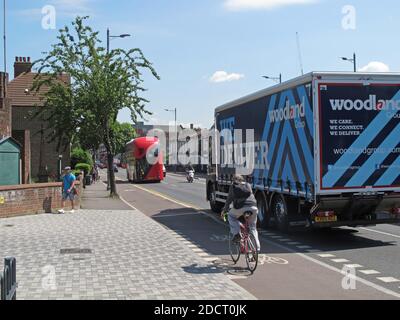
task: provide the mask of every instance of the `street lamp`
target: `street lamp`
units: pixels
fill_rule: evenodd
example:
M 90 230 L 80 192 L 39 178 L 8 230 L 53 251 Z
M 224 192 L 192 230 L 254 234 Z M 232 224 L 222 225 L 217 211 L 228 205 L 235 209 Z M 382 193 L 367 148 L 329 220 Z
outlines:
M 116 36 L 114 36 L 110 35 L 110 31 L 111 30 L 107 29 L 107 55 L 110 51 L 110 43 L 111 39 L 116 38 L 124 38 L 132 36 L 129 34 L 123 34 Z
M 353 58 L 342 57 L 340 58 L 344 61 L 347 61 L 353 63 L 354 68 L 354 72 L 357 72 L 357 60 L 355 52 L 353 55 Z
M 132 36 L 129 34 L 123 34 L 116 36 L 114 36 L 110 35 L 110 31 L 108 27 L 107 30 L 107 54 L 111 53 L 110 52 L 110 43 L 111 39 L 116 38 L 124 38 Z M 110 177 L 111 173 L 109 172 L 110 170 L 108 169 L 108 175 L 107 190 L 110 190 Z
M 275 77 L 263 76 L 263 78 L 276 81 L 281 84 L 282 82 L 282 74 L 279 74 L 279 77 Z
M 175 118 L 175 122 L 176 138 L 176 145 L 177 151 L 176 149 L 177 159 L 176 158 L 177 163 L 175 165 L 175 173 L 177 172 L 178 160 L 179 155 L 178 154 L 178 136 L 177 119 L 177 108 L 171 109 L 165 108 L 164 110 L 168 112 L 174 112 Z

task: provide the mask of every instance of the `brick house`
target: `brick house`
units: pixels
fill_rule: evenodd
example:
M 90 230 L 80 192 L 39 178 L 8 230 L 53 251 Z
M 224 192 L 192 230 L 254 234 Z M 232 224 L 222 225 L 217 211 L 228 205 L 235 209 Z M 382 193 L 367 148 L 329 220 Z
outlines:
M 47 127 L 46 123 L 38 118 L 33 119 L 31 115 L 44 105 L 41 97 L 47 90 L 43 86 L 39 93 L 29 92 L 35 80 L 36 73 L 32 72 L 32 64 L 29 58 L 24 58 L 16 57 L 14 65 L 14 79 L 8 84 L 8 93 L 11 100 L 11 117 L 12 137 L 20 143 L 23 147 L 22 154 L 23 162 L 22 160 L 23 183 L 27 184 L 33 179 L 37 179 L 41 165 L 46 167 L 48 172 L 51 177 L 57 177 L 59 155 L 62 155 L 62 166 L 70 165 L 70 145 L 64 147 L 57 151 L 57 142 L 49 143 L 46 139 L 47 131 L 41 129 Z M 69 76 L 63 76 L 61 80 L 69 84 Z M 42 157 L 42 164 L 40 159 Z
M 11 109 L 10 100 L 7 96 L 8 79 L 8 75 L 5 73 L 1 72 L 0 75 L 0 140 L 3 138 L 11 136 Z

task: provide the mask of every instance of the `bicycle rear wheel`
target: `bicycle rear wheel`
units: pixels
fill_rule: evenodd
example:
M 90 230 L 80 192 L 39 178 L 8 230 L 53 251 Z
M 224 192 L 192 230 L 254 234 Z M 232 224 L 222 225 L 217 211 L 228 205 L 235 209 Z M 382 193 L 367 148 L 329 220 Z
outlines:
M 255 239 L 253 235 L 249 233 L 249 236 L 247 240 L 246 261 L 248 268 L 251 273 L 254 273 L 258 265 L 258 253 Z
M 233 242 L 232 240 L 234 236 L 230 233 L 229 234 L 229 247 L 230 253 L 232 260 L 234 263 L 235 264 L 239 261 L 241 254 L 241 246 L 240 242 Z

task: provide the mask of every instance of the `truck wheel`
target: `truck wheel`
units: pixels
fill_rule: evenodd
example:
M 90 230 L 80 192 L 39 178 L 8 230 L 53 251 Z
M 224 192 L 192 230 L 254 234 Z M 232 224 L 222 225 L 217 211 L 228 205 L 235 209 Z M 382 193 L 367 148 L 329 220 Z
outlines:
M 280 195 L 276 195 L 274 198 L 272 206 L 272 210 L 276 220 L 277 224 L 279 230 L 283 232 L 287 232 L 289 224 L 288 219 L 288 208 L 287 203 L 284 196 Z
M 258 226 L 263 228 L 267 228 L 270 227 L 270 215 L 268 210 L 267 203 L 264 193 L 260 192 L 259 191 L 256 195 L 257 204 L 258 212 Z
M 221 213 L 221 212 L 223 208 L 223 204 L 219 202 L 216 201 L 216 191 L 215 186 L 216 185 L 212 184 L 209 189 L 210 190 L 209 192 L 210 206 L 212 211 L 216 213 Z

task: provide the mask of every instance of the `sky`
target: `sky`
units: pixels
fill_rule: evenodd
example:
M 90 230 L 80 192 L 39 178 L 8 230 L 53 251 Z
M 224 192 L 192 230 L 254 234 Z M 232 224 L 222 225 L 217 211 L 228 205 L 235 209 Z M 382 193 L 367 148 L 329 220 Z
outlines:
M 76 15 L 90 16 L 89 23 L 106 41 L 106 31 L 109 27 L 112 35 L 128 33 L 133 37 L 113 40 L 110 46 L 127 49 L 139 47 L 153 64 L 161 79 L 157 80 L 148 74 L 144 75 L 146 90 L 145 96 L 150 102 L 146 108 L 153 113 L 144 120 L 148 124 L 167 124 L 174 120 L 174 113 L 163 110 L 177 108 L 178 122 L 186 125 L 191 123 L 203 127 L 210 127 L 213 122 L 214 109 L 220 105 L 275 84 L 273 80 L 265 80 L 262 76 L 278 77 L 281 72 L 284 81 L 301 75 L 301 63 L 305 74 L 312 71 L 353 71 L 353 66 L 350 62 L 341 60 L 342 55 L 350 58 L 356 51 L 359 70 L 400 72 L 400 44 L 397 32 L 400 28 L 400 20 L 395 16 L 400 10 L 400 2 L 390 0 L 171 0 L 7 0 L 7 69 L 13 79 L 13 64 L 16 56 L 30 56 L 34 60 L 40 58 L 56 40 L 60 28 L 71 23 Z M 47 16 L 41 12 L 45 6 L 53 6 L 56 12 L 55 29 L 43 28 L 43 20 Z M 122 111 L 119 116 L 120 121 L 131 122 L 128 112 Z M 300 57 L 295 32 L 299 33 Z

